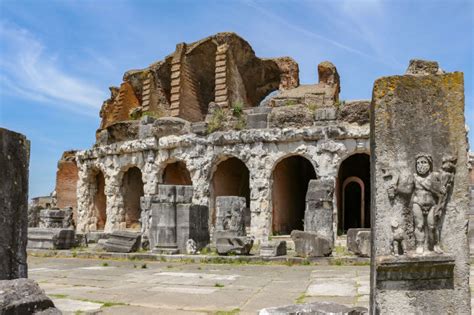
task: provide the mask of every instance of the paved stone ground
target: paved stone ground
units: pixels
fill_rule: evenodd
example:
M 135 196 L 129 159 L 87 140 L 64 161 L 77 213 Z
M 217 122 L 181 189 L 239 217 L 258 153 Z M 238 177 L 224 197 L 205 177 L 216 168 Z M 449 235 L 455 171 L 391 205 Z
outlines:
M 76 314 L 82 311 L 86 313 L 117 314 L 227 314 L 256 314 L 261 308 L 315 301 L 331 301 L 352 306 L 361 306 L 368 307 L 369 295 L 369 266 L 307 266 L 227 264 L 211 264 L 84 259 L 74 258 L 47 258 L 29 257 L 29 277 L 39 282 L 41 286 L 53 300 L 58 308 L 67 314 Z

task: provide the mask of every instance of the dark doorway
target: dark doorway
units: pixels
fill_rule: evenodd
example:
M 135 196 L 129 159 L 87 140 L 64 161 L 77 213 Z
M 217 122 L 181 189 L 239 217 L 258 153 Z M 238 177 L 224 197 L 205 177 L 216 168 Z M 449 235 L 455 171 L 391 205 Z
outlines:
M 338 175 L 338 187 L 337 191 L 338 205 L 338 235 L 345 234 L 349 228 L 370 228 L 370 158 L 368 154 L 361 153 L 352 155 L 343 161 L 340 167 Z
M 316 179 L 316 174 L 313 165 L 305 158 L 301 156 L 291 156 L 280 161 L 276 166 L 273 172 L 272 203 L 273 209 L 272 227 L 274 235 L 286 235 L 290 234 L 292 230 L 303 230 L 304 224 L 305 200 L 309 182 L 312 179 Z
M 106 222 L 107 217 L 106 212 L 106 206 L 105 183 L 105 179 L 103 173 L 100 170 L 95 176 L 95 192 L 93 201 L 93 205 L 94 211 L 96 218 L 96 230 L 104 230 Z
M 131 167 L 124 175 L 122 185 L 123 199 L 124 203 L 125 215 L 126 228 L 137 230 L 140 229 L 140 217 L 141 213 L 140 204 L 140 198 L 144 193 L 143 187 L 142 174 L 140 170 L 136 167 Z
M 167 165 L 163 172 L 163 184 L 172 185 L 192 185 L 192 182 L 190 174 L 186 167 L 186 163 L 179 161 Z
M 245 215 L 246 221 L 246 226 L 250 227 L 250 198 L 249 175 L 249 171 L 245 163 L 237 158 L 233 157 L 219 163 L 214 173 L 213 172 L 211 191 L 211 205 L 212 223 L 215 224 L 216 211 L 215 213 L 215 203 L 216 197 L 221 196 L 240 196 L 246 198 L 246 211 Z

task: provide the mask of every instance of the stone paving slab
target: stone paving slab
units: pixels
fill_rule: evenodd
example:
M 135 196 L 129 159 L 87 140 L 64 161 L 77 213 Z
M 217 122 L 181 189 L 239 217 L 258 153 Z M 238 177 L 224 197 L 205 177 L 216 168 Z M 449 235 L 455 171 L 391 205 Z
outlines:
M 47 294 L 52 296 L 58 307 L 68 315 L 94 307 L 99 314 L 213 314 L 221 311 L 234 311 L 239 314 L 255 314 L 262 308 L 320 301 L 336 302 L 350 306 L 369 306 L 369 266 L 292 265 L 213 264 L 176 262 L 146 262 L 140 261 L 67 258 L 51 258 L 29 257 L 30 278 L 38 281 Z

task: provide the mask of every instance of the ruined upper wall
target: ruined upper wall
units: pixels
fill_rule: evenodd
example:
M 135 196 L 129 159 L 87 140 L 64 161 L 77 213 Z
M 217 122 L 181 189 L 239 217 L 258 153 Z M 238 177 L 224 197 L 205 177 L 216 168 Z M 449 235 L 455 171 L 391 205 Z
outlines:
M 203 121 L 208 112 L 209 103 L 213 102 L 224 108 L 237 104 L 241 104 L 245 107 L 257 106 L 264 97 L 274 90 L 285 90 L 297 87 L 299 83 L 299 71 L 297 63 L 289 57 L 270 59 L 259 59 L 249 44 L 235 33 L 220 33 L 190 44 L 182 43 L 178 44 L 174 53 L 142 70 L 132 70 L 125 73 L 120 87 L 111 87 L 111 97 L 104 102 L 100 112 L 101 122 L 99 131 L 118 122 L 136 119 L 144 115 L 148 115 L 156 117 L 179 117 L 192 122 Z

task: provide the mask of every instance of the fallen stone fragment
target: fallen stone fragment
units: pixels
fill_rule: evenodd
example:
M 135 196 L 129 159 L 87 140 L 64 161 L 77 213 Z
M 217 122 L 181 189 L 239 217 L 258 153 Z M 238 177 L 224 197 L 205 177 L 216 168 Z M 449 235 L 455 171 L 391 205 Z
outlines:
M 216 240 L 216 245 L 217 253 L 220 255 L 234 254 L 241 255 L 247 255 L 249 254 L 254 242 L 254 239 L 250 237 L 221 237 Z
M 265 257 L 270 257 L 283 256 L 287 254 L 287 246 L 286 241 L 272 241 L 274 242 L 269 242 L 265 244 L 262 244 L 260 248 L 260 256 Z
M 35 281 L 29 279 L 21 278 L 22 279 L 8 280 L 0 280 L 0 314 L 62 314 L 55 306 L 51 299 L 46 296 L 44 292 Z
M 137 251 L 139 249 L 141 237 L 140 233 L 124 231 L 115 231 L 109 235 L 109 237 L 105 243 L 104 242 L 104 247 L 107 252 L 115 252 L 128 253 Z
M 332 242 L 330 239 L 321 236 L 316 233 L 312 232 L 307 232 L 295 230 L 291 232 L 291 237 L 295 244 L 296 255 L 300 257 L 320 257 L 329 256 L 332 252 Z
M 27 247 L 37 249 L 70 249 L 76 245 L 75 231 L 71 229 L 53 228 L 28 228 L 28 243 Z
M 370 257 L 371 243 L 371 230 L 366 228 L 352 228 L 347 231 L 347 246 L 348 250 L 358 256 L 363 257 Z

